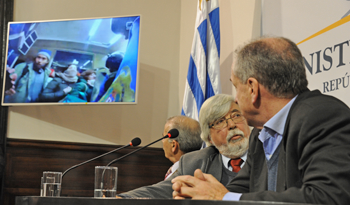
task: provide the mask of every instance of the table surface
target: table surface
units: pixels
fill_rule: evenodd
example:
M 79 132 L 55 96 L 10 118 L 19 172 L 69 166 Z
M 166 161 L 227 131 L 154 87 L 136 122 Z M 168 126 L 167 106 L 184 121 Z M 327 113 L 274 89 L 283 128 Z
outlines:
M 104 198 L 82 197 L 50 197 L 28 196 L 17 196 L 16 199 L 16 205 L 69 205 L 165 205 L 163 204 L 170 205 L 230 205 L 265 205 L 269 204 L 280 205 L 291 205 L 296 203 L 273 202 L 251 201 L 239 201 L 235 202 L 231 201 L 202 200 L 184 200 L 162 199 L 117 199 L 113 198 L 109 199 Z

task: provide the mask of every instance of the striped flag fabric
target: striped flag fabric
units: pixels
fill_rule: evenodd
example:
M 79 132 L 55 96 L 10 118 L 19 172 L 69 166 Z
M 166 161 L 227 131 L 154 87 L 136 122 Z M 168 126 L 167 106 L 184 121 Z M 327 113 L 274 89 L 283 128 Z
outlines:
M 183 106 L 181 114 L 192 118 L 198 120 L 199 111 L 204 101 L 208 98 L 216 94 L 221 93 L 220 72 L 220 34 L 219 11 L 219 7 L 218 0 L 198 0 L 197 13 L 194 36 L 192 46 L 190 59 L 187 77 L 183 102 Z

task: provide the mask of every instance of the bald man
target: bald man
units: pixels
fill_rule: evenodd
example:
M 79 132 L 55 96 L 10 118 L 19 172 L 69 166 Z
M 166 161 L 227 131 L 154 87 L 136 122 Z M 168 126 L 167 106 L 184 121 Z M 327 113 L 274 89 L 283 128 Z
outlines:
M 169 159 L 174 164 L 168 171 L 165 176 L 165 179 L 169 178 L 177 169 L 179 165 L 178 161 L 180 160 L 180 157 L 186 153 L 201 149 L 202 141 L 200 135 L 201 131 L 199 123 L 195 120 L 191 118 L 184 116 L 174 116 L 169 118 L 168 118 L 166 123 L 164 127 L 163 136 L 165 136 L 170 130 L 175 128 L 179 130 L 179 134 L 178 137 L 170 139 L 166 138 L 162 140 L 163 144 L 163 148 L 165 155 L 165 157 Z

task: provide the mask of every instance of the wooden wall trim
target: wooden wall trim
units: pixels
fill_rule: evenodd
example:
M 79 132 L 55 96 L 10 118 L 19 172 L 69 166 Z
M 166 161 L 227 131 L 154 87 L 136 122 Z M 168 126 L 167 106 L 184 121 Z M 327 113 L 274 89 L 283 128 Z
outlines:
M 109 145 L 103 144 L 81 143 L 73 142 L 51 141 L 37 140 L 19 139 L 15 139 L 9 138 L 7 142 L 7 147 L 27 147 L 29 146 L 35 148 L 35 147 L 42 148 L 52 148 L 56 149 L 73 150 L 97 151 L 102 151 L 100 150 L 109 151 L 123 146 L 125 145 Z M 151 147 L 146 149 L 151 150 L 157 151 L 162 150 L 161 148 L 154 148 Z M 130 147 L 125 149 L 137 149 L 143 146 L 138 146 L 140 147 Z
M 43 171 L 59 171 L 63 172 L 70 167 L 74 165 L 105 153 L 122 146 L 112 145 L 101 145 L 77 143 L 71 143 L 47 141 L 31 140 L 8 139 L 7 145 L 4 196 L 4 204 L 13 204 L 15 196 L 38 196 L 40 189 L 40 181 Z M 117 192 L 119 193 L 131 190 L 139 187 L 156 183 L 164 179 L 164 175 L 172 163 L 164 157 L 164 151 L 160 148 L 146 148 L 112 165 L 118 167 L 118 183 Z M 72 170 L 65 175 L 62 182 L 62 196 L 83 197 L 92 197 L 94 184 L 94 167 L 108 164 L 111 161 L 133 151 L 140 147 L 128 147 Z

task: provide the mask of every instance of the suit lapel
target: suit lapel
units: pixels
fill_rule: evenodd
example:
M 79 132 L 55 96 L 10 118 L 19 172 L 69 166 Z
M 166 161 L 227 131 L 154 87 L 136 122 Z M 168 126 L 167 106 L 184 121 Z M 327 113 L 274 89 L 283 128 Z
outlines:
M 216 153 L 213 154 L 208 157 L 205 170 L 205 173 L 210 173 L 219 181 L 221 181 L 222 173 L 222 169 L 223 165 L 222 158 L 219 152 L 216 149 Z
M 252 172 L 251 176 L 253 176 L 253 180 L 252 185 L 255 187 L 252 187 L 251 191 L 259 191 L 266 190 L 267 188 L 267 170 L 266 161 L 262 144 L 258 138 L 259 134 L 259 130 L 255 130 L 257 131 L 253 133 L 255 134 L 251 136 L 250 140 L 255 140 L 255 147 L 253 147 L 252 154 L 252 159 L 253 161 L 251 165 L 252 165 Z
M 283 142 L 282 144 L 280 144 L 279 158 L 278 165 L 277 177 L 276 192 L 280 192 L 285 190 L 286 188 L 286 156 L 284 144 Z

